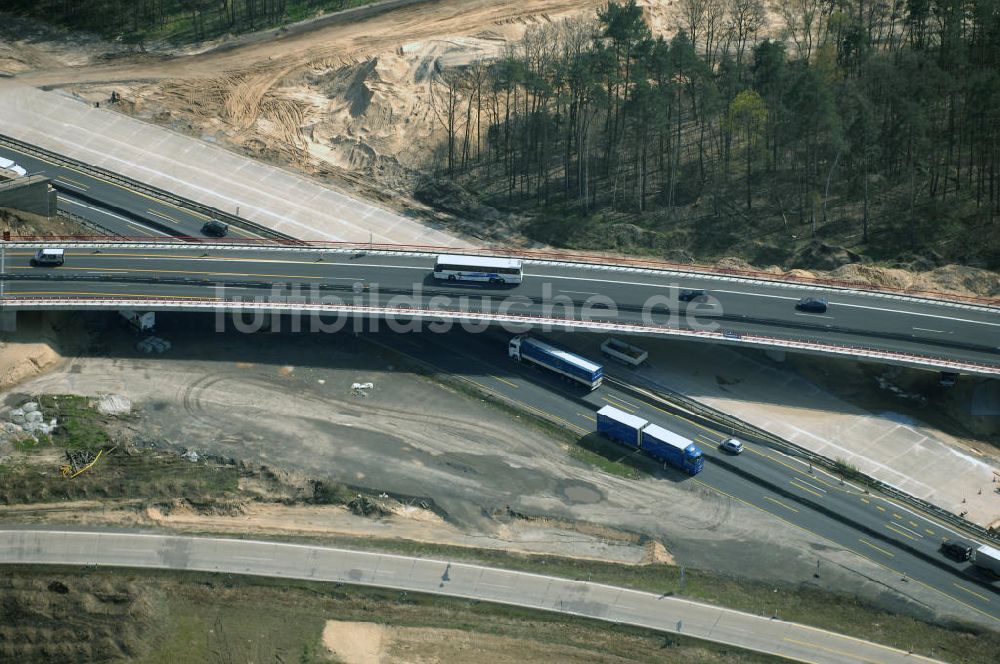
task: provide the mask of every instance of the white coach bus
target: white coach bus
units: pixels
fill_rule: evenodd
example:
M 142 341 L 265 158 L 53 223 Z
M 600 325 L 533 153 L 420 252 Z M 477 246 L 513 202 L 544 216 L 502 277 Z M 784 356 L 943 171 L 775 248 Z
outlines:
M 450 255 L 439 255 L 435 264 L 433 276 L 437 279 L 454 281 L 455 280 L 488 282 L 495 284 L 517 284 L 522 282 L 522 262 L 518 259 L 474 256 Z

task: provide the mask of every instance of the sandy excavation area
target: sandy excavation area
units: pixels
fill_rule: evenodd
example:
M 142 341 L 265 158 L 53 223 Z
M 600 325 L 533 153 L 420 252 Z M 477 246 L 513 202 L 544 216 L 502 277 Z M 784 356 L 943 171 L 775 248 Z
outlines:
M 494 58 L 517 43 L 529 29 L 562 21 L 589 19 L 603 2 L 595 0 L 527 0 L 518 4 L 496 0 L 463 0 L 454 2 L 417 2 L 350 22 L 296 26 L 180 48 L 151 43 L 141 55 L 91 36 L 55 33 L 19 20 L 0 33 L 0 72 L 16 75 L 19 81 L 47 89 L 63 89 L 106 107 L 356 191 L 383 202 L 440 216 L 412 197 L 418 181 L 438 161 L 446 133 L 438 113 L 442 100 L 441 73 Z M 791 271 L 790 277 L 831 278 L 877 287 L 995 297 L 1000 293 L 1000 274 L 953 264 L 921 272 L 850 263 L 834 270 Z M 490 242 L 523 243 L 518 219 L 500 217 L 490 222 L 442 216 L 457 232 Z M 653 32 L 670 38 L 683 23 L 678 2 L 638 1 Z M 779 14 L 768 12 L 768 35 L 776 32 L 782 23 Z M 722 259 L 720 267 L 746 269 L 751 267 L 739 259 Z M 767 270 L 779 275 L 787 271 L 775 266 Z M 113 92 L 120 102 L 109 104 Z
M 275 33 L 270 39 L 249 35 L 230 40 L 222 49 L 164 58 L 147 55 L 115 58 L 110 64 L 97 58 L 87 65 L 60 66 L 60 48 L 41 58 L 38 45 L 7 44 L 6 68 L 24 82 L 40 87 L 68 89 L 86 98 L 107 103 L 113 90 L 122 97 L 117 110 L 276 162 L 290 165 L 314 175 L 374 178 L 389 188 L 407 189 L 416 170 L 428 164 L 445 131 L 434 115 L 433 84 L 436 72 L 498 55 L 506 44 L 518 40 L 529 26 L 549 23 L 592 11 L 603 3 L 593 0 L 529 0 L 520 4 L 491 0 L 417 3 L 354 22 L 318 28 Z M 20 61 L 14 56 L 21 47 L 25 52 Z
M 323 629 L 322 640 L 328 654 L 344 664 L 382 664 L 388 662 L 464 662 L 472 658 L 497 664 L 520 664 L 536 662 L 605 662 L 610 660 L 591 651 L 561 644 L 480 633 L 456 629 L 401 627 L 365 622 L 327 620 Z

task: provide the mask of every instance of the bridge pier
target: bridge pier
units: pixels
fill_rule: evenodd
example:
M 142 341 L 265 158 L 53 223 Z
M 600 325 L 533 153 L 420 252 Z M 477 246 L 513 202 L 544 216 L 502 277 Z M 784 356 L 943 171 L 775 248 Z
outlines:
M 13 311 L 0 311 L 0 332 L 16 332 L 17 328 L 17 310 Z
M 781 363 L 785 362 L 786 358 L 786 351 L 779 349 L 766 349 L 765 352 L 766 357 L 776 362 Z

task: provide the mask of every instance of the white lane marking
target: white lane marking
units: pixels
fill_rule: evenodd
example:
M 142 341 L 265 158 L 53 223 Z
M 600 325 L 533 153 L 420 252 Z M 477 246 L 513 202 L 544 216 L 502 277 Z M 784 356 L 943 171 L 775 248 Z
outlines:
M 82 186 L 56 179 L 55 181 L 60 185 L 72 187 L 81 191 L 85 191 L 88 189 Z
M 821 487 L 811 482 L 810 482 L 803 478 L 795 478 L 796 480 L 813 488 L 824 493 L 827 493 L 827 489 Z
M 892 525 L 903 530 L 905 530 L 918 537 L 924 538 L 924 535 L 908 527 L 901 524 L 897 521 L 889 521 Z
M 838 303 L 837 306 L 842 307 L 849 307 L 867 309 L 887 313 L 894 313 L 913 316 L 918 316 L 937 319 L 996 327 L 1000 327 L 1000 323 L 996 323 L 957 318 L 951 316 L 910 311 L 904 311 L 861 305 L 845 303 Z
M 796 311 L 794 315 L 803 316 L 807 316 L 816 318 L 833 319 L 833 316 L 801 312 Z
M 916 327 L 911 328 L 916 331 L 920 331 L 936 333 L 947 334 L 953 334 L 953 331 L 938 330 L 926 328 Z
M 105 215 L 116 218 L 132 226 L 149 231 L 155 235 L 164 235 L 162 232 L 155 229 L 136 222 L 113 212 L 78 202 L 72 199 L 63 197 L 59 197 L 60 200 L 73 205 L 86 208 Z
M 1000 323 L 996 323 L 957 318 L 951 316 L 899 310 L 837 302 L 836 306 L 866 309 L 882 312 L 933 318 L 977 325 L 985 325 L 993 327 L 1000 327 Z M 181 257 L 175 256 L 157 257 L 153 256 L 145 257 L 121 256 L 136 260 L 187 260 L 224 261 L 299 264 L 317 263 L 317 261 L 295 261 L 268 259 L 256 259 L 217 257 Z M 550 275 L 529 274 L 525 273 L 525 277 L 591 282 L 622 285 L 655 287 L 667 289 L 669 285 L 652 283 Z M 385 269 L 398 269 L 431 271 L 429 266 L 409 266 L 345 262 L 343 263 L 328 263 L 328 265 L 349 265 L 357 267 L 367 267 Z M 755 297 L 762 297 L 797 301 L 800 298 L 768 294 L 726 290 L 714 290 L 709 292 L 734 294 Z M 462 284 L 467 287 L 481 287 L 470 284 Z M 114 256 L 105 254 L 106 258 Z
M 564 293 L 582 294 L 591 295 L 597 295 L 600 293 L 594 292 L 581 291 L 567 290 L 559 290 L 559 292 Z
M 872 306 L 830 301 L 830 306 L 849 307 L 872 310 L 887 313 L 926 317 L 959 322 L 1000 327 L 1000 323 L 996 323 L 958 318 L 952 316 L 891 309 L 879 306 Z M 523 275 L 542 278 L 597 282 L 611 284 L 658 287 L 668 289 L 670 285 L 638 282 L 609 280 L 580 277 L 571 277 L 552 275 Z M 793 297 L 760 293 L 713 289 L 708 293 L 723 293 L 798 301 L 799 297 Z

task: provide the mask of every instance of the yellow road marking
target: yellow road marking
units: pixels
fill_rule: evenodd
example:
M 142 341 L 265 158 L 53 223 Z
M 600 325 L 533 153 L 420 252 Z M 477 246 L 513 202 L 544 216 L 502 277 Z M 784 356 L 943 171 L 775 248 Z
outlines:
M 935 535 L 935 532 L 932 530 L 928 528 L 925 528 L 925 532 L 930 535 Z
M 864 497 L 860 497 L 860 500 L 866 504 L 870 504 L 870 500 Z
M 616 400 L 612 397 L 603 396 L 602 399 L 608 403 L 615 406 L 623 409 L 631 413 L 637 412 L 637 409 L 632 407 L 625 404 L 620 401 Z
M 230 230 L 234 233 L 243 237 L 249 238 L 254 237 L 261 237 L 256 234 L 249 231 L 246 231 L 240 228 L 234 226 L 230 226 Z
M 748 502 L 708 484 L 696 478 L 690 478 L 693 482 L 707 489 L 770 515 L 792 527 L 828 542 L 832 545 L 839 546 L 843 545 L 819 533 L 791 521 L 761 506 Z M 978 613 L 991 620 L 1000 623 L 1000 619 L 976 606 L 962 600 L 936 587 L 932 586 L 917 579 L 911 579 L 911 581 L 917 583 L 928 590 L 934 592 L 967 608 Z M 854 549 L 849 549 L 855 554 L 886 570 L 899 574 L 900 572 L 881 561 Z M 816 629 L 803 624 L 802 627 L 809 629 Z
M 784 503 L 778 500 L 764 494 L 763 498 L 795 513 L 799 512 L 799 510 Z
M 873 660 L 861 657 L 856 654 L 842 651 L 812 643 L 801 641 L 784 636 L 783 640 L 789 642 L 825 651 L 852 659 L 856 659 L 874 664 L 882 664 L 877 660 Z
M 148 213 L 158 217 L 176 225 L 180 223 L 179 221 L 169 216 L 154 210 L 148 207 L 147 211 Z
M 143 227 L 133 223 L 129 223 L 129 226 L 136 231 L 148 237 L 152 237 L 155 236 L 155 233 L 149 232 Z
M 952 582 L 954 586 L 969 593 L 986 602 L 989 602 L 989 599 L 985 596 L 976 592 L 957 583 Z
M 882 548 L 864 539 L 859 538 L 858 541 L 890 557 L 894 557 L 893 553 Z
M 897 528 L 891 523 L 886 523 L 885 526 L 892 531 L 909 539 L 912 541 L 916 541 L 917 538 L 912 536 L 904 531 Z
M 8 291 L 7 295 L 26 296 L 44 295 L 65 296 L 85 296 L 102 298 L 109 297 L 116 297 L 137 298 L 165 300 L 181 299 L 188 300 L 215 300 L 212 298 L 207 298 L 199 296 L 159 295 L 154 294 L 126 293 L 84 292 L 62 291 L 40 291 L 20 292 Z M 225 304 L 223 300 L 218 300 L 218 304 Z
M 495 375 L 490 374 L 491 377 L 514 388 L 520 387 L 514 383 L 510 381 Z
M 85 184 L 68 177 L 64 176 L 59 176 L 53 179 L 57 180 L 55 181 L 63 180 L 83 189 L 89 189 L 89 186 Z
M 809 477 L 812 480 L 831 488 L 838 489 L 839 487 L 823 479 L 814 473 L 810 473 L 806 470 L 793 464 L 784 461 L 771 455 L 746 447 L 745 449 L 751 452 L 789 469 L 798 474 Z
M 62 268 L 54 268 L 63 272 L 82 271 L 135 273 L 182 274 L 214 276 L 257 277 L 287 279 L 300 279 L 321 280 L 326 278 L 322 276 L 249 273 L 216 272 L 208 271 L 184 270 L 173 269 L 163 270 L 144 268 L 136 268 L 120 269 L 105 267 L 64 267 Z M 31 266 L 13 266 L 9 269 L 32 270 Z
M 260 263 L 300 264 L 316 265 L 317 260 L 298 260 L 270 259 L 257 257 L 235 256 L 186 255 L 125 252 L 114 252 L 103 251 L 99 254 L 103 258 L 107 257 L 114 258 L 151 258 L 167 260 L 180 260 L 189 261 L 194 260 Z M 90 256 L 94 253 L 90 251 L 67 251 L 66 255 Z M 25 252 L 9 251 L 7 256 L 33 256 L 35 252 Z M 198 245 L 192 243 L 191 248 L 192 252 L 203 249 Z M 336 264 L 328 263 L 328 265 L 349 265 L 348 263 Z
M 518 400 L 507 397 L 476 381 L 463 376 L 458 376 L 462 379 L 475 385 L 490 394 L 493 394 L 517 404 L 517 405 L 546 419 L 554 420 L 582 434 L 590 433 L 589 431 L 569 422 L 562 418 L 542 410 L 533 407 Z
M 899 520 L 903 519 L 902 518 L 900 515 L 894 512 L 893 511 L 892 516 L 895 518 Z
M 577 413 L 577 415 L 592 422 L 596 422 L 596 418 L 594 416 L 585 414 L 583 413 Z
M 795 487 L 808 492 L 818 497 L 822 498 L 823 496 L 818 492 L 804 486 L 796 482 L 794 478 L 788 482 Z
M 914 528 L 919 528 L 919 524 L 911 520 L 912 521 L 908 521 L 909 525 L 913 527 Z
M 881 510 L 879 511 L 885 512 L 886 510 L 887 509 L 879 505 L 875 505 L 876 509 Z

